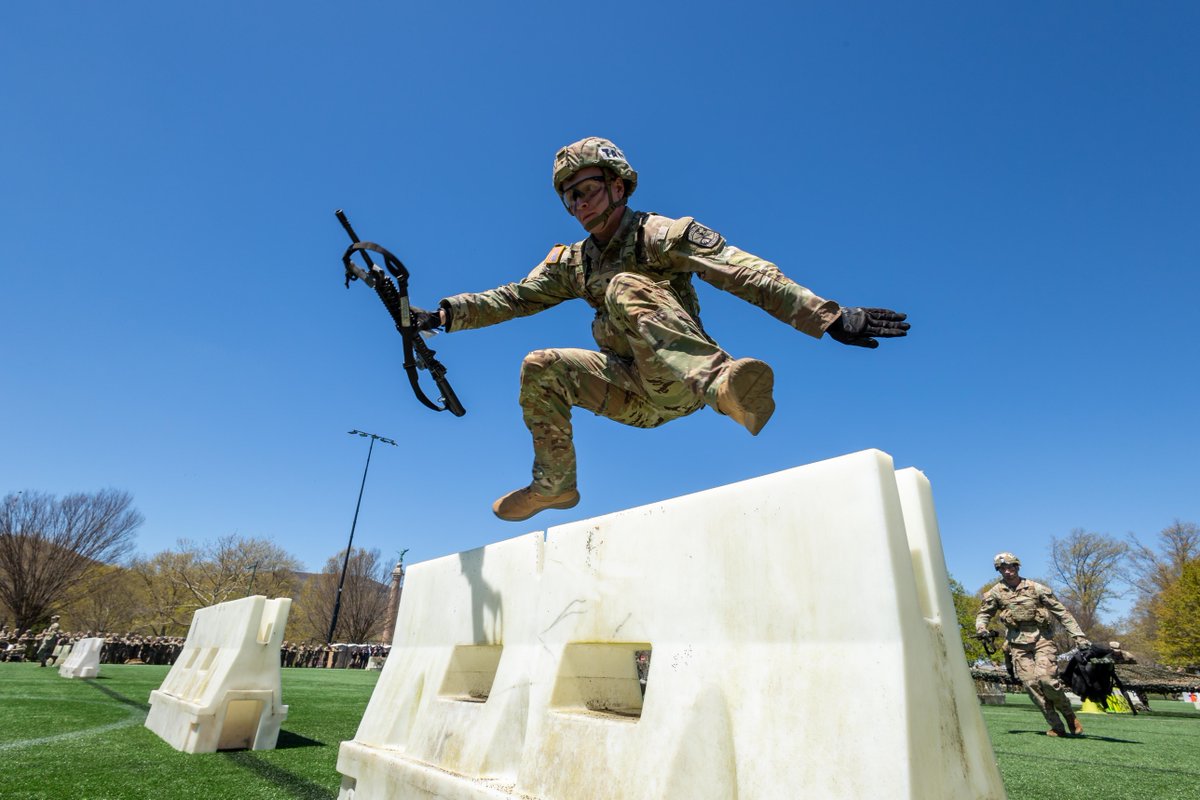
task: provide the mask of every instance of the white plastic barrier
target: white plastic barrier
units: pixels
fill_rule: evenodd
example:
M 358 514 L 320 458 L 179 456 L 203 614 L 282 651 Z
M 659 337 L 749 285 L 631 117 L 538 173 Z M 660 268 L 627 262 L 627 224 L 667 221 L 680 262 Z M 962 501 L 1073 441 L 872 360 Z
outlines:
M 159 689 L 151 692 L 146 726 L 178 750 L 195 753 L 234 749 L 270 750 L 275 747 L 282 722 L 286 719 L 288 707 L 282 704 L 280 676 L 280 650 L 291 602 L 289 598 L 270 599 L 260 595 L 203 608 L 194 614 L 184 648 Z
M 867 451 L 566 526 L 410 567 L 393 648 L 355 739 L 340 748 L 341 800 L 396 798 L 591 800 L 859 798 L 1005 798 L 960 643 L 928 483 L 915 469 L 895 473 L 889 455 Z M 650 662 L 643 694 L 638 665 Z
M 94 678 L 99 675 L 101 650 L 105 639 L 98 637 L 80 639 L 73 644 L 66 659 L 59 668 L 59 675 L 66 678 Z

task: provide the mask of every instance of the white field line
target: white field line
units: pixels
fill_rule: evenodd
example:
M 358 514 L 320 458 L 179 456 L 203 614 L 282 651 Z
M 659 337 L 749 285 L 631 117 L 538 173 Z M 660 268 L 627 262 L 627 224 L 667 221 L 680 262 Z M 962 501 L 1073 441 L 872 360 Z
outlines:
M 103 725 L 50 736 L 22 740 L 0 744 L 0 752 L 2 752 L 70 740 L 84 738 L 143 723 L 145 718 L 145 712 L 138 709 L 128 708 L 129 715 L 126 719 Z

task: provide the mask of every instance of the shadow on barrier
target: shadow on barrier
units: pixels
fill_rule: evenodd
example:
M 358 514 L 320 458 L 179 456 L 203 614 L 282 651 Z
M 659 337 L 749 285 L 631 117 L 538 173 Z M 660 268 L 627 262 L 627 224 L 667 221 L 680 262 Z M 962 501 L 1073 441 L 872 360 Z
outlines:
M 82 679 L 87 684 L 123 704 L 148 712 L 151 706 L 146 702 L 141 702 L 128 697 L 112 689 L 101 685 L 93 678 Z
M 500 594 L 486 580 L 483 575 L 483 569 L 485 554 L 482 548 L 458 554 L 461 572 L 466 578 L 472 590 L 472 614 L 475 644 L 503 642 L 503 621 L 501 610 Z M 490 617 L 491 629 L 487 625 Z
M 336 791 L 296 775 L 286 770 L 262 760 L 259 754 L 253 751 L 227 751 L 223 754 L 231 762 L 243 768 L 288 794 L 297 800 L 331 800 L 337 795 Z M 279 735 L 282 741 L 283 732 Z

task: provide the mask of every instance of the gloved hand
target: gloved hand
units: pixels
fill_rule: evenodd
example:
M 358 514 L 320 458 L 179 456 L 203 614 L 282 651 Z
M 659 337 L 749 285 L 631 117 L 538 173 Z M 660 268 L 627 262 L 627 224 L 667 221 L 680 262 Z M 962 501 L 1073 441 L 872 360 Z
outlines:
M 1074 642 L 1076 646 L 1080 649 L 1087 648 L 1091 646 L 1091 642 L 1085 637 L 1075 637 Z
M 441 317 L 443 311 L 439 308 L 429 311 L 414 306 L 410 306 L 411 319 L 418 331 L 428 331 L 442 326 L 443 324 Z
M 842 307 L 840 315 L 826 331 L 830 337 L 843 344 L 872 348 L 879 346 L 875 336 L 886 338 L 906 336 L 910 326 L 905 320 L 906 314 L 882 308 Z

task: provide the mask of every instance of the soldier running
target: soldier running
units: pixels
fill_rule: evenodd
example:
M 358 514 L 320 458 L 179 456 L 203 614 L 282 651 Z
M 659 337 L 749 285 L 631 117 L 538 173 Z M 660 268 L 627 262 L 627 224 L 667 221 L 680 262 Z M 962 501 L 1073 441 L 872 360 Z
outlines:
M 41 644 L 37 653 L 37 657 L 40 667 L 46 667 L 48 661 L 58 662 L 54 654 L 55 648 L 59 641 L 60 633 L 59 615 L 52 615 L 50 624 L 41 635 Z
M 441 300 L 436 312 L 413 309 L 419 329 L 470 330 L 537 313 L 570 299 L 582 298 L 596 311 L 591 330 L 600 351 L 571 348 L 537 350 L 527 355 L 521 368 L 519 401 L 533 440 L 534 460 L 531 484 L 502 496 L 493 505 L 494 514 L 503 520 L 522 521 L 546 509 L 567 509 L 577 504 L 576 461 L 572 439 L 571 408 L 580 407 L 630 426 L 652 428 L 709 406 L 757 435 L 774 412 L 772 368 L 762 360 L 730 357 L 703 328 L 692 275 L 757 306 L 814 339 L 826 335 L 843 344 L 875 349 L 878 337 L 906 336 L 906 315 L 882 308 L 841 307 L 789 279 L 773 264 L 727 243 L 721 235 L 688 217 L 673 219 L 626 208 L 628 199 L 638 186 L 638 176 L 620 149 L 608 139 L 589 137 L 560 149 L 554 159 L 553 184 L 566 209 L 590 235 L 571 245 L 556 245 L 525 279 L 484 292 L 460 294 Z
M 1045 585 L 1023 578 L 1019 575 L 1020 561 L 1013 553 L 1003 552 L 996 555 L 993 564 L 1003 579 L 985 592 L 975 624 L 977 633 L 985 633 L 993 616 L 1007 627 L 1005 648 L 1012 661 L 1016 676 L 1050 725 L 1047 736 L 1058 737 L 1083 734 L 1083 726 L 1076 716 L 1066 695 L 1066 688 L 1057 674 L 1057 648 L 1052 638 L 1053 619 L 1057 619 L 1080 648 L 1090 644 L 1074 617 Z M 1066 722 L 1066 728 L 1058 715 L 1060 711 Z

